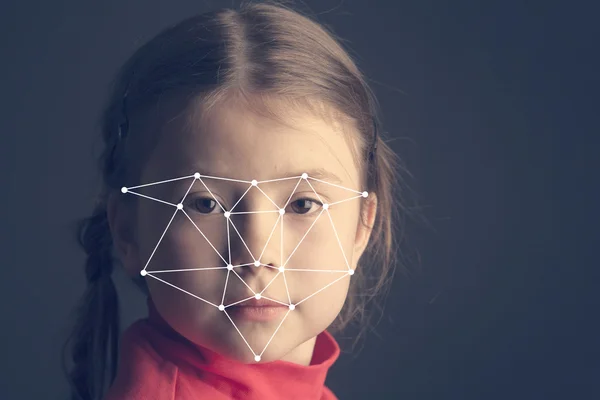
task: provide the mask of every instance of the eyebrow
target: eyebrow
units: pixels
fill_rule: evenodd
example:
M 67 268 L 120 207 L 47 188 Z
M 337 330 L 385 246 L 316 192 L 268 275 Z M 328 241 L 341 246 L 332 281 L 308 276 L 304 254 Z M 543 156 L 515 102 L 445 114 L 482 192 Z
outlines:
M 290 178 L 301 178 L 302 173 L 307 173 L 309 182 L 313 178 L 317 180 L 325 181 L 327 183 L 332 183 L 340 185 L 344 182 L 338 175 L 321 167 L 298 171 L 287 172 L 278 176 L 263 180 L 258 182 L 264 182 L 266 183 L 279 180 L 293 180 Z M 203 176 L 208 176 L 216 178 L 223 178 L 223 180 L 233 180 L 228 177 L 223 177 L 212 173 L 197 166 L 194 171 L 199 173 Z

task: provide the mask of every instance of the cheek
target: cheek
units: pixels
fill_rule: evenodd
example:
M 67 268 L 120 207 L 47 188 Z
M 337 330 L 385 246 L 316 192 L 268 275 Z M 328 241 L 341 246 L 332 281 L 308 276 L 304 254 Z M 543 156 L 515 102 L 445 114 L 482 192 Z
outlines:
M 205 223 L 200 227 L 195 220 L 196 226 L 202 230 L 206 239 L 194 225 L 183 213 L 178 212 L 169 225 L 172 214 L 167 217 L 164 212 L 151 219 L 147 219 L 145 226 L 145 237 L 142 243 L 144 257 L 142 261 L 144 266 L 148 262 L 146 270 L 150 272 L 159 271 L 165 272 L 155 272 L 154 276 L 179 288 L 207 300 L 214 304 L 220 304 L 226 276 L 222 270 L 208 270 L 200 271 L 197 269 L 223 267 L 224 263 L 215 249 L 220 250 L 220 254 L 226 254 L 227 250 L 226 232 L 223 224 L 218 224 L 216 220 Z M 184 292 L 156 279 L 150 278 L 152 282 L 159 285 L 156 290 L 176 297 L 183 296 L 198 304 L 202 303 Z M 177 299 L 179 303 L 185 299 Z
M 354 216 L 343 210 L 330 210 L 323 213 L 309 230 L 294 232 L 294 237 L 286 236 L 286 245 L 287 255 L 291 268 L 330 270 L 338 271 L 342 270 L 347 271 L 351 265 L 351 258 L 354 246 L 356 222 Z M 310 266 L 301 266 L 306 264 Z
M 309 294 L 314 294 L 299 305 L 299 309 L 303 318 L 306 323 L 313 323 L 317 325 L 322 329 L 323 326 L 328 326 L 333 322 L 340 312 L 346 300 L 348 291 L 349 284 L 351 277 L 338 274 L 336 277 L 332 276 L 327 280 L 330 282 L 323 282 L 317 285 L 321 287 Z M 326 284 L 337 281 L 329 286 Z M 318 291 L 318 289 L 325 289 Z
M 147 228 L 147 232 L 153 232 L 144 243 L 145 253 L 153 257 L 148 268 L 154 263 L 159 269 L 182 269 L 216 267 L 223 267 L 225 263 L 221 256 L 227 252 L 227 241 L 226 220 L 218 218 L 206 219 L 200 222 L 188 219 L 184 213 L 178 212 L 171 222 L 172 214 L 167 216 L 163 215 L 154 218 Z
M 324 318 L 335 318 L 341 309 L 346 297 L 351 277 L 347 273 L 351 259 L 354 235 L 348 233 L 348 229 L 340 224 L 341 230 L 336 222 L 335 231 L 328 216 L 323 214 L 299 245 L 286 266 L 286 283 L 293 300 L 297 302 L 304 300 L 301 305 L 309 316 L 316 312 L 325 316 Z M 297 241 L 291 249 L 292 252 L 298 245 Z
M 284 222 L 283 256 L 280 250 L 280 229 L 276 228 L 264 254 L 263 261 L 280 265 L 282 261 L 286 268 L 285 279 L 278 275 L 270 289 L 277 294 L 286 293 L 286 284 L 293 301 L 300 301 L 311 296 L 317 299 L 328 298 L 334 301 L 333 308 L 344 301 L 350 277 L 345 275 L 352 260 L 351 256 L 354 243 L 355 229 L 355 218 L 339 206 L 339 210 L 324 211 L 315 223 L 290 218 Z M 147 271 L 175 271 L 156 275 L 162 279 L 216 304 L 220 304 L 227 274 L 223 270 L 185 271 L 180 270 L 222 267 L 227 264 L 228 254 L 227 220 L 219 215 L 190 219 L 179 211 L 171 221 L 173 215 L 169 207 L 160 207 L 145 214 L 154 216 L 142 219 L 143 253 L 142 265 L 147 265 Z M 237 252 L 235 246 L 244 246 L 237 239 L 237 233 L 231 227 L 229 231 L 233 253 Z M 229 287 L 240 282 L 229 280 Z

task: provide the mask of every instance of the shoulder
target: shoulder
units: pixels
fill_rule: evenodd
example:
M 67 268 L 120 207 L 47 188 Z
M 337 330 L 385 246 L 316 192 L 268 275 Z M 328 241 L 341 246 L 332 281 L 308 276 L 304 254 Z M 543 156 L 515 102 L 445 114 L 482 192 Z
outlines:
M 154 399 L 169 400 L 173 399 L 174 389 L 178 379 L 179 372 L 177 366 L 161 357 L 143 335 L 137 331 L 143 327 L 141 323 L 137 322 L 128 329 L 122 337 L 119 356 L 119 362 L 116 377 L 103 400 L 150 400 Z

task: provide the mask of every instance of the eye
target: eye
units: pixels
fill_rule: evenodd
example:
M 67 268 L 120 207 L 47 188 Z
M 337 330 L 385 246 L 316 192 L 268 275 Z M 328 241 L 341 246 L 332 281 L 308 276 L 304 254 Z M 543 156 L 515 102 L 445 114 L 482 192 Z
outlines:
M 211 197 L 198 197 L 190 200 L 188 203 L 194 210 L 206 215 L 213 214 L 215 209 L 218 213 L 222 211 L 217 202 Z M 290 204 L 295 214 L 305 215 L 309 213 L 315 204 L 320 206 L 324 205 L 320 201 L 309 198 L 300 198 L 290 203 Z
M 300 206 L 297 208 L 301 211 L 296 213 L 299 214 L 304 214 L 308 213 L 302 211 L 310 211 L 310 210 L 315 203 L 321 206 L 323 205 L 322 203 L 316 200 L 308 198 L 301 198 L 292 202 L 291 205 L 297 204 Z
M 189 202 L 194 210 L 198 211 L 202 214 L 209 214 L 214 213 L 211 211 L 215 210 L 221 211 L 221 207 L 219 207 L 217 202 L 211 197 L 200 197 L 193 199 Z

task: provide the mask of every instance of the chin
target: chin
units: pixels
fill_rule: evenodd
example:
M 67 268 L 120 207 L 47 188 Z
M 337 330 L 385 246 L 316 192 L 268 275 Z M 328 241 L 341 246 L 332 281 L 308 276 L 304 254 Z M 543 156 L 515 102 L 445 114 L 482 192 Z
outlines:
M 265 363 L 280 360 L 285 354 L 280 354 L 274 346 L 271 349 L 272 342 L 260 357 L 260 359 L 257 363 L 255 356 L 240 337 L 240 345 L 223 349 L 221 354 L 244 364 L 250 364 Z M 259 349 L 253 349 L 258 356 L 262 352 L 263 348 Z
M 241 344 L 245 347 L 229 348 L 224 355 L 228 357 L 244 364 L 256 364 L 255 357 L 248 347 L 243 343 Z M 261 356 L 261 363 L 265 359 Z

